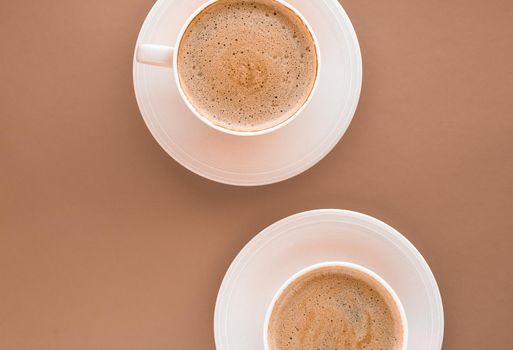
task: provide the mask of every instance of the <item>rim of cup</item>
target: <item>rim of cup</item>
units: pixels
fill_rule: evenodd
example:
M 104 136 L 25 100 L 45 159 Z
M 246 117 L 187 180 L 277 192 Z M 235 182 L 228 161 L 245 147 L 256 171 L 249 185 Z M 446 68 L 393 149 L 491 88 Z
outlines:
M 209 0 L 194 11 L 189 17 L 181 29 L 179 33 L 174 47 L 172 68 L 174 77 L 179 93 L 186 104 L 196 117 L 209 126 L 219 131 L 236 136 L 258 136 L 268 134 L 280 129 L 289 124 L 299 116 L 310 102 L 316 90 L 319 80 L 321 65 L 321 59 L 319 45 L 316 35 L 311 26 L 304 16 L 297 9 L 287 2 L 283 0 L 270 0 L 280 4 L 292 11 L 295 15 L 299 17 L 310 33 L 314 42 L 315 50 L 317 58 L 317 68 L 315 80 L 309 95 L 301 107 L 290 117 L 279 124 L 265 129 L 254 131 L 239 131 L 225 128 L 214 123 L 209 119 L 201 114 L 188 99 L 181 85 L 177 68 L 178 58 L 178 52 L 184 35 L 187 29 L 196 17 L 208 7 L 222 0 Z
M 302 269 L 291 276 L 284 282 L 274 295 L 272 300 L 267 309 L 264 322 L 263 334 L 264 350 L 269 350 L 268 333 L 270 319 L 276 303 L 283 293 L 294 281 L 308 273 L 325 267 L 341 267 L 355 270 L 368 276 L 385 288 L 392 298 L 399 312 L 402 325 L 403 343 L 401 349 L 406 350 L 408 341 L 408 324 L 403 305 L 398 296 L 393 289 L 383 278 L 373 271 L 361 265 L 353 263 L 338 261 L 331 261 L 314 264 Z

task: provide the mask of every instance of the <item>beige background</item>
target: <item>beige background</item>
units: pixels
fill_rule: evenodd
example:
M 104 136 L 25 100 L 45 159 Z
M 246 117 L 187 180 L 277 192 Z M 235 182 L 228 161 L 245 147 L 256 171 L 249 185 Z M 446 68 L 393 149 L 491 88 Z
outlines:
M 446 309 L 446 334 L 444 350 L 509 349 L 513 343 L 512 323 L 513 269 L 513 65 L 513 0 L 392 1 L 346 0 L 342 2 L 354 23 L 362 46 L 365 73 L 362 97 L 354 122 L 337 148 L 316 167 L 290 181 L 262 188 L 237 188 L 213 183 L 188 172 L 165 154 L 146 129 L 135 102 L 131 78 L 132 52 L 137 33 L 154 0 L 66 0 L 24 1 L 0 0 L 0 349 L 12 350 L 213 349 L 212 319 L 215 297 L 225 271 L 243 245 L 264 227 L 285 216 L 309 209 L 330 207 L 352 209 L 378 217 L 402 231 L 423 253 L 439 281 Z

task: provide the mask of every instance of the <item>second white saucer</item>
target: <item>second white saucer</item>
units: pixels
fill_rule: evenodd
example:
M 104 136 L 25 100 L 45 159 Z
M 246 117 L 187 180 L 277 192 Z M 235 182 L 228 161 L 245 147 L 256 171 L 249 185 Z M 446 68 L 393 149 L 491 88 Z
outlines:
M 436 281 L 428 265 L 417 249 L 403 236 L 393 228 L 378 220 L 363 214 L 341 210 L 316 210 L 302 213 L 286 218 L 268 227 L 247 244 L 234 260 L 226 274 L 219 292 L 215 309 L 214 326 L 216 345 L 217 350 L 263 350 L 263 330 L 266 311 L 276 292 L 289 277 L 308 266 L 327 261 L 341 261 L 361 265 L 375 272 L 386 280 L 397 294 L 405 310 L 409 330 L 408 349 L 417 350 L 440 350 L 442 346 L 444 323 L 442 301 Z
M 135 92 L 142 115 L 152 134 L 166 152 L 186 168 L 202 176 L 222 183 L 245 186 L 265 185 L 281 181 L 299 174 L 313 166 L 332 150 L 344 134 L 354 115 L 359 98 L 362 79 L 362 64 L 359 45 L 351 22 L 337 0 L 287 0 L 306 17 L 316 33 L 322 56 L 322 69 L 317 90 L 311 102 L 298 118 L 284 128 L 268 135 L 244 138 L 224 134 L 205 125 L 194 116 L 181 99 L 169 69 L 144 65 L 134 61 L 133 71 Z M 159 0 L 148 15 L 141 30 L 137 43 L 147 43 L 172 45 L 175 41 L 181 26 L 191 13 L 202 4 L 202 0 Z

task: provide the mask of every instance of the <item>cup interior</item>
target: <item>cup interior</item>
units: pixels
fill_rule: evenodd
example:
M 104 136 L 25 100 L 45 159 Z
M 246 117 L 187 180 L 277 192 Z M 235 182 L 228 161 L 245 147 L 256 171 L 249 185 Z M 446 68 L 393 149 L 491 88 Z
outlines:
M 283 0 L 260 0 L 263 1 L 275 2 L 283 6 L 294 14 L 306 27 L 313 41 L 316 57 L 316 68 L 313 86 L 310 90 L 307 98 L 304 102 L 295 112 L 295 113 L 280 123 L 263 129 L 248 131 L 235 130 L 224 127 L 214 122 L 210 119 L 202 114 L 186 94 L 183 84 L 180 78 L 178 61 L 178 57 L 184 36 L 188 29 L 195 19 L 210 7 L 223 0 L 210 0 L 197 9 L 189 18 L 183 26 L 177 39 L 173 61 L 175 81 L 181 96 L 190 110 L 203 122 L 209 126 L 219 131 L 236 136 L 257 136 L 267 134 L 282 128 L 290 123 L 297 118 L 310 102 L 314 94 L 317 87 L 320 73 L 321 59 L 319 45 L 317 38 L 311 26 L 302 14 L 295 8 L 287 2 Z
M 287 288 L 297 280 L 309 273 L 328 267 L 339 267 L 351 271 L 355 271 L 359 275 L 369 278 L 382 287 L 391 298 L 399 313 L 402 328 L 403 342 L 401 350 L 407 350 L 408 334 L 408 325 L 406 315 L 402 304 L 398 296 L 392 288 L 384 279 L 374 272 L 360 265 L 346 262 L 324 262 L 307 267 L 292 275 L 277 291 L 268 307 L 265 318 L 264 324 L 263 335 L 264 349 L 269 350 L 269 327 L 272 314 L 276 303 Z

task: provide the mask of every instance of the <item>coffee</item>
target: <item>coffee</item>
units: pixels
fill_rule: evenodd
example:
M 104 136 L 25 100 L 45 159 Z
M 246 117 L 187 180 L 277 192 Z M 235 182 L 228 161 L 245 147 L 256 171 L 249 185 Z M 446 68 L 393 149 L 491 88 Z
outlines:
M 304 22 L 289 8 L 274 0 L 235 1 L 231 0 L 220 0 L 209 6 L 194 18 L 185 32 L 178 51 L 178 74 L 181 86 L 188 100 L 200 114 L 218 126 L 237 131 L 260 131 L 280 124 L 295 114 L 306 102 L 313 88 L 317 75 L 317 56 L 314 39 Z
M 403 339 L 403 328 L 399 309 L 389 292 L 378 282 L 363 272 L 344 267 L 322 267 L 306 274 L 291 283 L 279 297 L 271 314 L 268 331 L 269 350 L 300 349 L 332 350 L 336 349 L 397 350 L 402 349 Z

